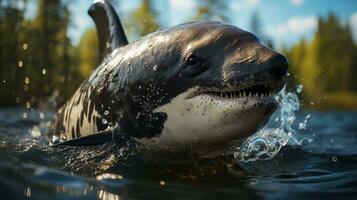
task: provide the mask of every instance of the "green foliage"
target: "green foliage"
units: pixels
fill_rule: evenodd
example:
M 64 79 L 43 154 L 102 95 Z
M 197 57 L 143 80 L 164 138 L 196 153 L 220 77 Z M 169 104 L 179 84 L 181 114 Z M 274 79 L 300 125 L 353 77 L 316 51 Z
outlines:
M 157 18 L 157 14 L 153 8 L 153 1 L 149 0 L 142 0 L 141 3 L 133 12 L 127 19 L 128 23 L 126 23 L 126 25 L 129 29 L 129 33 L 136 36 L 136 37 L 140 37 L 148 34 L 155 31 L 159 28 L 159 24 Z
M 198 20 L 202 21 L 213 20 L 228 22 L 229 20 L 225 13 L 225 10 L 227 10 L 227 1 L 225 0 L 215 1 L 217 0 L 197 0 L 197 5 L 196 11 L 192 19 L 196 21 Z
M 67 31 L 70 23 L 70 14 L 68 8 L 68 4 L 63 3 L 59 0 L 38 0 L 37 5 L 36 16 L 32 19 L 25 19 L 24 14 L 25 10 L 17 6 L 20 2 L 26 5 L 27 1 L 15 0 L 1 4 L 1 27 L 0 31 L 1 35 L 8 38 L 8 40 L 2 40 L 0 54 L 1 58 L 0 67 L 1 75 L 0 80 L 2 81 L 0 95 L 4 97 L 0 101 L 1 105 L 27 104 L 34 105 L 43 102 L 47 102 L 47 98 L 52 95 L 59 96 L 58 100 L 62 101 L 71 94 L 78 83 L 73 84 L 72 81 L 77 80 L 76 73 L 72 69 L 71 65 L 75 64 L 75 60 L 73 52 L 73 48 L 67 35 Z
M 331 105 L 339 105 L 339 107 L 350 107 L 350 101 L 357 101 L 357 99 L 349 98 L 345 98 L 345 105 L 341 99 L 337 97 L 336 93 L 341 93 L 341 95 L 352 94 L 357 93 L 357 80 L 354 73 L 357 72 L 357 47 L 353 40 L 351 30 L 348 25 L 341 24 L 340 19 L 332 13 L 325 19 L 321 17 L 318 21 L 318 28 L 312 40 L 309 42 L 302 41 L 296 44 L 289 50 L 285 50 L 290 62 L 290 71 L 292 74 L 292 83 L 301 83 L 305 86 L 304 94 L 305 100 L 319 102 L 318 105 L 322 107 L 329 107 L 324 105 L 327 103 Z M 357 95 L 347 95 L 351 97 Z M 335 104 L 333 101 L 340 102 Z M 355 109 L 357 106 L 355 102 Z
M 99 63 L 98 62 L 98 51 L 99 47 L 96 30 L 94 28 L 87 30 L 83 35 L 77 48 L 79 63 L 79 69 L 80 75 L 84 78 L 88 77 L 91 72 L 96 68 Z
M 15 101 L 15 97 L 17 94 L 17 90 L 23 90 L 25 77 L 23 67 L 23 61 L 19 59 L 25 54 L 24 50 L 22 48 L 22 44 L 24 40 L 23 35 L 14 33 L 24 32 L 24 11 L 15 6 L 21 1 L 17 0 L 15 1 L 0 2 L 0 32 L 1 36 L 0 45 L 0 91 L 1 101 L 5 104 L 10 104 Z

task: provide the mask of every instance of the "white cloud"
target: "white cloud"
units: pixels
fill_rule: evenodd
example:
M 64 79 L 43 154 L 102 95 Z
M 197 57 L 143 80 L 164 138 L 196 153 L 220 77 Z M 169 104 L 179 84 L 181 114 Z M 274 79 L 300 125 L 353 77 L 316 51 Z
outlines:
M 193 0 L 170 0 L 169 3 L 170 7 L 176 10 L 189 10 L 193 9 L 196 5 L 196 2 Z
M 245 3 L 249 6 L 253 7 L 257 7 L 260 3 L 260 0 L 245 0 Z
M 306 16 L 304 17 L 298 17 L 290 18 L 286 23 L 280 24 L 274 27 L 268 28 L 267 31 L 270 35 L 280 37 L 285 37 L 290 35 L 301 36 L 311 31 L 312 31 L 316 30 L 317 26 L 317 18 L 314 16 Z
M 304 0 L 290 0 L 291 4 L 295 6 L 301 6 L 304 2 Z
M 350 20 L 350 24 L 353 34 L 354 39 L 357 43 L 357 12 L 355 12 L 351 15 Z
M 230 7 L 232 11 L 236 11 L 236 12 L 241 10 L 242 6 L 239 2 L 235 1 L 231 1 L 230 6 Z

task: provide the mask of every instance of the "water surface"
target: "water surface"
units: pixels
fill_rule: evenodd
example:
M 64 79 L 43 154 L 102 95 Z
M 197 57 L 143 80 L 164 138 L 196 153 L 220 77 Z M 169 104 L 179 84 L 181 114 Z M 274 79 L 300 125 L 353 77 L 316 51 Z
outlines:
M 53 112 L 14 108 L 0 109 L 0 198 L 5 199 L 163 199 L 298 199 L 356 199 L 357 195 L 357 112 L 294 112 L 292 123 L 288 125 L 293 131 L 279 139 L 280 143 L 266 144 L 273 128 L 281 126 L 281 114 L 275 114 L 268 126 L 263 129 L 263 136 L 256 136 L 250 140 L 250 146 L 232 146 L 234 155 L 225 155 L 207 158 L 199 156 L 192 152 L 170 153 L 136 147 L 131 144 L 120 146 L 111 143 L 90 147 L 68 147 L 52 148 L 45 134 L 53 117 Z M 251 153 L 255 151 L 254 155 L 242 155 L 242 147 L 245 151 Z M 273 150 L 268 152 L 268 144 Z

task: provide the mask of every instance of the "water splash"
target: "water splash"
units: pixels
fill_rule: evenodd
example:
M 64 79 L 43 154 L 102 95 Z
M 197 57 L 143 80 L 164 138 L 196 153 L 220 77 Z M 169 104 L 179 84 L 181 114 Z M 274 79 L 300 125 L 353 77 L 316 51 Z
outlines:
M 285 86 L 282 90 L 275 98 L 280 105 L 280 109 L 277 111 L 279 116 L 275 118 L 275 122 L 277 122 L 278 126 L 277 128 L 264 128 L 259 131 L 250 137 L 241 145 L 235 149 L 234 156 L 237 161 L 247 162 L 259 160 L 267 160 L 272 158 L 279 152 L 281 148 L 289 143 L 294 144 L 301 145 L 302 141 L 294 137 L 296 131 L 292 126 L 296 119 L 295 112 L 300 109 L 300 104 L 298 96 L 298 93 L 301 93 L 303 89 L 303 85 L 297 85 L 296 92 L 287 92 Z M 304 121 L 299 124 L 299 129 L 306 129 L 308 120 L 311 115 L 307 115 L 304 120 Z
M 283 129 L 278 128 L 276 129 L 263 129 L 247 139 L 240 147 L 238 147 L 236 152 L 234 152 L 234 156 L 237 161 L 241 161 L 246 162 L 258 160 L 265 160 L 273 158 L 280 150 L 284 146 L 288 143 L 291 134 L 287 134 Z

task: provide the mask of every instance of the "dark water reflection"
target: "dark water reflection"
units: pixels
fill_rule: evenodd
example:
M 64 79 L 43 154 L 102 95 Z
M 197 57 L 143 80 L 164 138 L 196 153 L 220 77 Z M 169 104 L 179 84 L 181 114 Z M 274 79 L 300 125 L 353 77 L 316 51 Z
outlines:
M 83 148 L 75 147 L 52 148 L 48 146 L 48 139 L 42 135 L 48 127 L 48 122 L 53 116 L 50 112 L 32 111 L 26 111 L 18 109 L 1 109 L 0 114 L 0 199 L 156 199 L 288 199 L 357 199 L 357 113 L 349 112 L 312 112 L 308 125 L 308 129 L 299 130 L 295 137 L 300 139 L 308 138 L 313 140 L 304 140 L 301 145 L 293 144 L 283 147 L 279 153 L 273 159 L 264 161 L 245 162 L 235 161 L 231 156 L 223 156 L 214 158 L 202 158 L 190 152 L 175 154 L 138 149 L 130 145 L 122 147 L 109 143 L 103 145 Z M 304 118 L 307 113 L 298 113 L 297 118 Z

